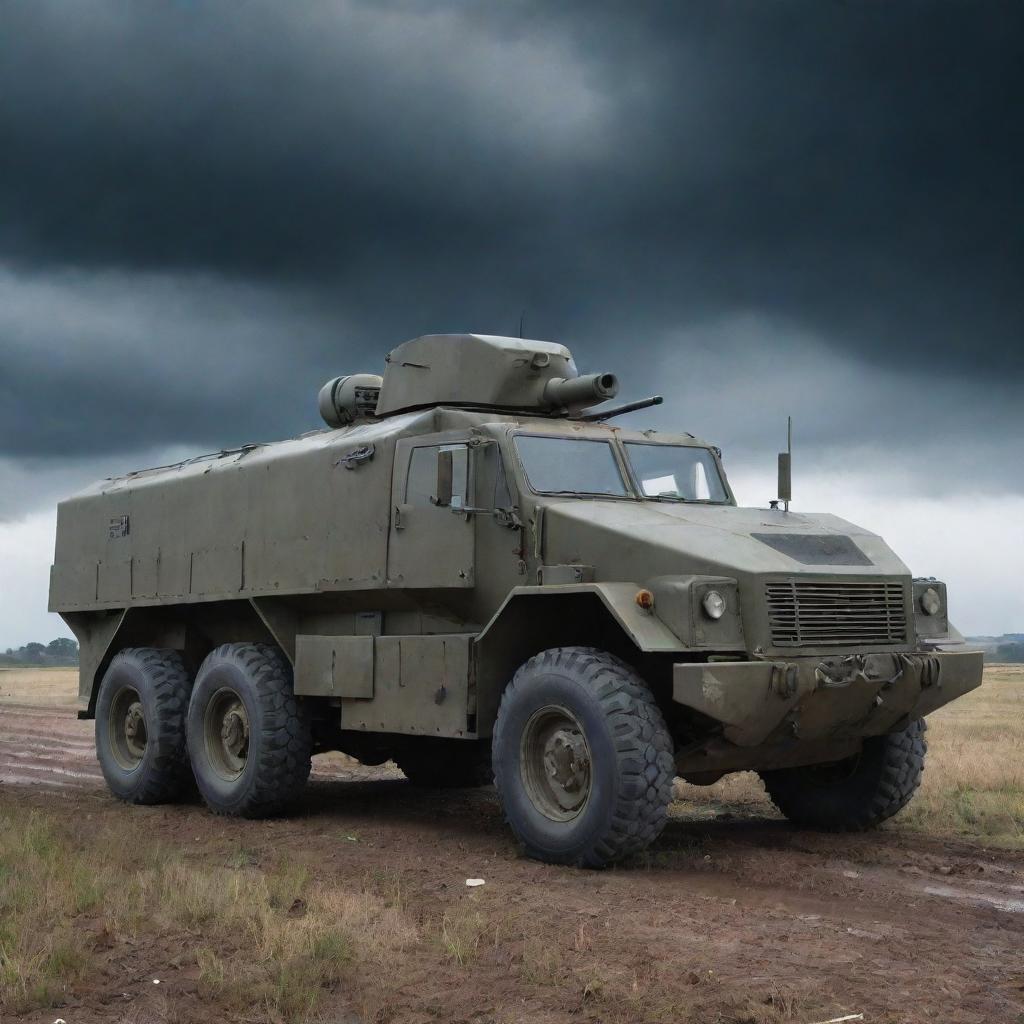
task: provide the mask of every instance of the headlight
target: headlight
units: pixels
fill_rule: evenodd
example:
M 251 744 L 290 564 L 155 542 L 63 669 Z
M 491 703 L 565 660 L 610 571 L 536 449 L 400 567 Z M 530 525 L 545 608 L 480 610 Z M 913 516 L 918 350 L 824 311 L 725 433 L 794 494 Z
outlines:
M 934 616 L 941 610 L 942 604 L 941 598 L 937 590 L 933 587 L 929 587 L 920 595 L 920 605 L 923 612 L 929 616 Z
M 726 611 L 726 602 L 722 595 L 716 590 L 709 590 L 705 595 L 702 601 L 703 608 L 708 617 L 714 620 L 720 619 Z

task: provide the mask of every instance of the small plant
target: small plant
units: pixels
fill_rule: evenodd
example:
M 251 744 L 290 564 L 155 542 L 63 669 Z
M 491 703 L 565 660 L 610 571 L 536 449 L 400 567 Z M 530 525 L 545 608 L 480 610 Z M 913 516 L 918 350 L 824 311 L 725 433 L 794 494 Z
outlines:
M 447 956 L 460 966 L 465 966 L 476 957 L 482 936 L 487 927 L 486 919 L 478 912 L 445 912 L 441 920 L 440 931 L 441 944 Z

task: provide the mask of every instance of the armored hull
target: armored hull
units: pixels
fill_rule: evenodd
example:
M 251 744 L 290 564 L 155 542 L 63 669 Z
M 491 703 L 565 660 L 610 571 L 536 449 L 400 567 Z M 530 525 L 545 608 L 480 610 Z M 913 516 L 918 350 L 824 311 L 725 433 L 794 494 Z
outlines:
M 981 661 L 949 626 L 944 585 L 916 579 L 880 537 L 834 516 L 737 507 L 717 448 L 690 435 L 620 429 L 603 403 L 618 386 L 612 374 L 578 375 L 569 350 L 550 343 L 467 335 L 418 338 L 390 353 L 383 377 L 336 378 L 321 391 L 320 408 L 330 427 L 293 440 L 227 451 L 102 482 L 60 505 L 49 605 L 63 615 L 82 643 L 80 713 L 96 717 L 100 755 L 114 790 L 131 798 L 133 777 L 162 799 L 175 790 L 150 778 L 162 726 L 144 652 L 157 652 L 183 714 L 168 743 L 215 809 L 267 814 L 296 797 L 298 783 L 266 788 L 254 753 L 268 742 L 255 677 L 270 679 L 292 709 L 300 763 L 318 749 L 341 749 L 370 762 L 394 756 L 414 780 L 480 779 L 492 762 L 503 801 L 528 850 L 547 859 L 599 864 L 624 856 L 657 835 L 674 773 L 702 782 L 749 767 L 778 780 L 811 765 L 884 761 L 926 713 L 980 683 Z M 609 728 L 634 733 L 654 775 L 642 799 L 617 747 L 606 746 Z M 603 835 L 598 824 L 618 807 L 644 824 Z

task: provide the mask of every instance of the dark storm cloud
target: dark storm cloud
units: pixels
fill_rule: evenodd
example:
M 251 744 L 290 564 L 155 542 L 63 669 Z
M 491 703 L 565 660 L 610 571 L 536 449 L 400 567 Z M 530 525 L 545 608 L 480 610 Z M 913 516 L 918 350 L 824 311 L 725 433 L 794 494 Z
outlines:
M 31 457 L 50 455 L 70 457 L 99 452 L 134 451 L 172 443 L 199 446 L 270 438 L 315 426 L 315 391 L 337 363 L 330 358 L 344 324 L 330 320 L 308 295 L 198 277 L 169 277 L 109 271 L 99 275 L 67 271 L 42 278 L 0 272 L 0 336 L 3 340 L 3 374 L 0 378 L 0 435 L 5 453 Z
M 666 390 L 684 398 L 701 431 L 738 444 L 754 440 L 768 410 L 795 409 L 821 450 L 850 441 L 920 443 L 937 431 L 1007 442 L 1024 432 L 1018 392 L 1024 369 L 1022 130 L 1024 8 L 1012 3 L 331 4 L 63 3 L 5 4 L 0 15 L 0 263 L 0 450 L 13 455 L 138 450 L 164 444 L 224 444 L 311 427 L 314 389 L 329 373 L 375 367 L 392 343 L 436 329 L 513 333 L 525 307 L 527 334 L 567 341 L 586 364 L 618 370 L 636 389 Z

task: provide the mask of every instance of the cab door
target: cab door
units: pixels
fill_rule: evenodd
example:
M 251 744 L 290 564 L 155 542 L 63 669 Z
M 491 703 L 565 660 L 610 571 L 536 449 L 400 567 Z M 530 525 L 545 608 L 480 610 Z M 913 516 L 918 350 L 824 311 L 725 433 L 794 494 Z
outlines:
M 396 445 L 392 487 L 392 508 L 388 552 L 388 586 L 395 588 L 467 588 L 474 586 L 475 530 L 471 515 L 459 510 L 472 506 L 473 476 L 470 449 L 466 439 L 444 434 L 402 439 Z

